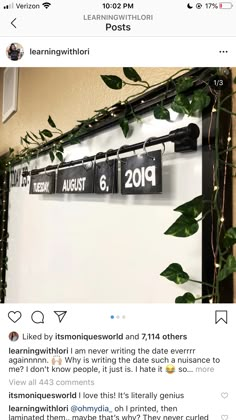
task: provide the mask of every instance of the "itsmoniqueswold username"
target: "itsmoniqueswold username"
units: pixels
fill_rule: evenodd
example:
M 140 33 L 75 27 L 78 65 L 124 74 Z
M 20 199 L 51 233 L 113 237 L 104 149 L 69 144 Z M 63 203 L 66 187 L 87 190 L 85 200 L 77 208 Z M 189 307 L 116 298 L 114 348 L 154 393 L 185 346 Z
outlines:
M 9 398 L 16 399 L 25 399 L 23 398 L 30 399 L 34 399 L 34 398 L 39 400 L 44 399 L 64 399 L 77 398 L 77 392 L 61 393 L 40 393 L 36 392 L 26 393 L 19 393 L 9 392 Z
M 57 49 L 47 48 L 49 49 L 36 49 L 30 48 L 30 55 L 52 55 L 56 56 L 69 55 L 90 55 L 90 48 L 84 49 L 77 48 Z

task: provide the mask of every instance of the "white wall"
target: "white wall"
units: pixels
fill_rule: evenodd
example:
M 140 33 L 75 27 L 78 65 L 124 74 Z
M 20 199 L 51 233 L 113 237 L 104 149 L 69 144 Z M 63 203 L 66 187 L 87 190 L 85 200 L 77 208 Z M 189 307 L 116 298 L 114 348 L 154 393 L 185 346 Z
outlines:
M 175 146 L 171 143 L 167 143 L 163 161 L 163 194 L 141 196 L 101 195 L 29 195 L 28 188 L 13 187 L 10 192 L 9 213 L 9 236 L 7 283 L 7 302 L 45 303 L 49 302 L 100 303 L 161 303 L 174 302 L 176 296 L 190 291 L 201 297 L 201 291 L 198 284 L 190 283 L 178 286 L 159 275 L 171 262 L 179 262 L 193 279 L 201 280 L 201 229 L 194 236 L 187 238 L 176 238 L 162 234 L 179 215 L 172 210 L 177 206 L 201 194 L 202 190 L 202 170 L 201 147 L 197 151 L 184 154 L 173 152 Z M 117 148 L 123 144 L 140 142 L 151 136 L 160 136 L 192 122 L 198 123 L 201 130 L 201 119 L 184 117 L 171 123 L 154 119 L 152 114 L 142 118 L 142 123 L 133 124 L 133 135 L 125 140 L 119 127 L 107 131 L 87 140 L 80 145 L 67 147 L 65 155 L 66 160 L 75 159 L 112 148 Z M 46 166 L 51 162 L 44 156 L 37 160 L 37 167 Z M 35 167 L 35 161 L 31 161 L 30 169 Z M 171 113 L 171 120 L 175 119 L 177 114 Z M 197 144 L 201 145 L 201 135 Z

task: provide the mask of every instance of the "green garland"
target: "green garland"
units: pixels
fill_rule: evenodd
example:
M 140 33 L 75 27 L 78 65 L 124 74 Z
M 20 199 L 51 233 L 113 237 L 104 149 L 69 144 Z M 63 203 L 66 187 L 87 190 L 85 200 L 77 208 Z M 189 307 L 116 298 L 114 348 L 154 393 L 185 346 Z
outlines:
M 194 303 L 198 300 L 208 297 L 214 304 L 220 301 L 219 287 L 221 282 L 229 277 L 236 269 L 236 258 L 229 252 L 236 241 L 236 228 L 232 227 L 225 232 L 224 227 L 224 220 L 226 177 L 228 166 L 236 167 L 228 162 L 229 152 L 232 148 L 230 134 L 227 140 L 227 148 L 224 152 L 219 150 L 219 118 L 221 112 L 230 112 L 232 117 L 236 114 L 222 106 L 228 97 L 221 101 L 221 94 L 210 86 L 208 81 L 201 80 L 197 77 L 183 75 L 190 69 L 182 69 L 177 72 L 162 82 L 151 85 L 140 76 L 134 68 L 122 68 L 125 80 L 115 75 L 101 75 L 102 80 L 109 89 L 120 90 L 128 86 L 133 86 L 142 89 L 137 93 L 132 95 L 112 106 L 96 110 L 93 116 L 84 120 L 79 120 L 75 130 L 65 137 L 70 140 L 71 144 L 80 142 L 79 137 L 89 131 L 94 124 L 109 117 L 119 117 L 119 124 L 125 138 L 131 134 L 128 115 L 139 121 L 140 117 L 136 115 L 130 101 L 161 85 L 166 85 L 166 90 L 160 102 L 154 106 L 153 112 L 154 118 L 170 121 L 170 112 L 163 104 L 168 95 L 169 88 L 175 89 L 176 94 L 170 106 L 173 111 L 182 115 L 192 116 L 209 106 L 211 99 L 210 93 L 215 99 L 211 117 L 216 111 L 216 130 L 214 150 L 214 163 L 213 167 L 214 179 L 212 198 L 210 202 L 206 202 L 202 196 L 194 198 L 190 201 L 179 206 L 174 211 L 181 213 L 176 221 L 166 230 L 165 234 L 183 238 L 191 236 L 198 231 L 200 222 L 210 214 L 212 219 L 216 216 L 216 232 L 212 223 L 212 235 L 216 234 L 215 243 L 211 245 L 214 258 L 214 277 L 212 282 L 208 279 L 201 281 L 191 279 L 189 274 L 184 271 L 180 264 L 175 262 L 169 265 L 160 275 L 177 284 L 183 284 L 189 281 L 205 285 L 211 290 L 207 296 L 196 297 L 188 292 L 176 298 L 176 303 Z M 39 130 L 37 134 L 28 131 L 20 140 L 22 148 L 18 153 L 12 147 L 7 154 L 0 159 L 0 171 L 5 174 L 15 163 L 30 161 L 36 150 L 38 155 L 47 145 L 47 141 L 53 139 L 55 135 L 64 134 L 57 127 L 50 115 L 48 119 L 49 128 Z M 53 143 L 48 152 L 52 162 L 56 157 L 61 163 L 63 160 L 63 144 L 64 140 Z M 224 168 L 224 182 L 222 194 L 224 200 L 219 200 L 219 171 L 222 164 Z M 205 88 L 195 90 L 190 99 L 187 91 L 192 88 L 197 81 L 203 82 Z M 5 286 L 0 277 L 0 289 L 1 299 L 5 294 Z M 0 262 L 1 266 L 7 268 L 5 260 Z M 215 69 L 215 75 L 221 74 L 220 69 Z M 176 79 L 181 73 L 183 76 Z M 196 219 L 201 215 L 200 219 Z

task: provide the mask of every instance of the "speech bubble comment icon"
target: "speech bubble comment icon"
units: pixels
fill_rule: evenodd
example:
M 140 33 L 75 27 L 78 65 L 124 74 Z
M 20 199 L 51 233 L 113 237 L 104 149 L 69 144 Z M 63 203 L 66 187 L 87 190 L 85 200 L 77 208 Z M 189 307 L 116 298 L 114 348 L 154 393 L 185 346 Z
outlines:
M 42 323 L 43 325 L 44 321 L 44 314 L 40 311 L 35 311 L 31 314 L 31 318 L 34 323 L 38 324 Z

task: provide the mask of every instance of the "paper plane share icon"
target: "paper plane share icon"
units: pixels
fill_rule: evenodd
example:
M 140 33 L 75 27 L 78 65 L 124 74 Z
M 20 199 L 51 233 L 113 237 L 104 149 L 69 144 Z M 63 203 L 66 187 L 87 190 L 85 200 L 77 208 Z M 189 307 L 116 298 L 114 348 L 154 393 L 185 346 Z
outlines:
M 67 311 L 54 311 L 54 312 L 58 317 L 59 322 L 61 323 L 67 313 Z

